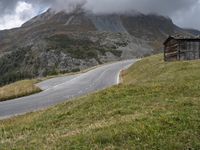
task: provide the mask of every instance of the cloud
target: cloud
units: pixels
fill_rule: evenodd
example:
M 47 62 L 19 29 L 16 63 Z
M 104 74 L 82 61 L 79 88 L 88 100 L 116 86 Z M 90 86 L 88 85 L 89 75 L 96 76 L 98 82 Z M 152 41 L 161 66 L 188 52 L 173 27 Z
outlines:
M 3 29 L 8 29 L 20 26 L 22 24 L 26 21 L 29 20 L 29 19 L 37 14 L 35 10 L 34 9 L 31 4 L 24 2 L 20 1 L 16 3 L 16 7 L 15 7 L 13 12 L 11 14 L 11 12 L 6 14 L 1 17 L 0 22 L 0 27 L 1 31 Z
M 104 13 L 121 12 L 133 10 L 136 10 L 145 14 L 154 13 L 161 14 L 167 16 L 168 16 L 172 15 L 178 11 L 186 10 L 189 9 L 199 1 L 197 0 L 100 0 L 102 1 L 96 0 L 88 0 L 86 7 L 87 8 L 92 10 L 97 13 Z
M 200 22 L 197 18 L 197 14 L 200 13 L 200 5 L 199 0 L 0 0 L 0 28 L 1 30 L 3 25 L 6 29 L 7 23 L 9 28 L 16 25 L 18 26 L 29 18 L 33 17 L 37 13 L 44 10 L 48 7 L 50 7 L 57 11 L 64 10 L 67 12 L 69 12 L 75 8 L 77 4 L 82 6 L 86 9 L 94 12 L 95 13 L 121 13 L 129 11 L 138 11 L 145 14 L 154 13 L 162 15 L 171 17 L 178 25 L 190 27 L 194 27 L 200 29 Z M 26 11 L 18 12 L 16 10 L 18 6 L 19 9 L 19 3 L 23 3 L 32 6 L 30 7 L 25 7 L 31 11 Z M 12 19 L 9 19 L 6 18 L 13 18 L 12 21 L 8 21 Z
M 200 13 L 200 1 L 189 10 L 187 11 L 178 11 L 174 16 L 173 14 L 172 18 L 176 24 L 180 25 L 181 27 L 190 28 L 199 29 L 200 31 L 200 23 L 199 16 L 198 16 Z
M 57 0 L 53 2 L 51 8 L 52 8 L 57 11 L 64 10 L 67 12 L 67 13 L 72 11 L 78 6 L 82 7 L 83 6 L 87 4 L 87 0 Z
M 64 10 L 68 11 L 72 8 L 77 4 L 85 4 L 85 8 L 92 10 L 95 12 L 100 13 L 106 13 L 119 12 L 124 11 L 137 10 L 143 13 L 157 13 L 165 15 L 170 15 L 177 12 L 178 11 L 186 11 L 198 3 L 199 0 L 2 0 L 0 2 L 0 10 L 2 14 L 8 13 L 12 11 L 15 7 L 19 1 L 23 1 L 31 4 L 35 7 L 44 6 L 52 7 L 56 9 L 57 10 Z

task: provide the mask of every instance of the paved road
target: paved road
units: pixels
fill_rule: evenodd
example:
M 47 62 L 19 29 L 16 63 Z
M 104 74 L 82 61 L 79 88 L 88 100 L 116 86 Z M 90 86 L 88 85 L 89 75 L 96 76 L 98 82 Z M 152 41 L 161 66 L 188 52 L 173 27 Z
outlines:
M 39 83 L 37 86 L 44 90 L 43 92 L 29 96 L 8 101 L 2 102 L 0 102 L 0 119 L 8 118 L 11 117 L 35 111 L 52 106 L 56 104 L 61 103 L 72 98 L 81 96 L 89 93 L 109 87 L 118 83 L 120 70 L 124 69 L 128 67 L 135 62 L 137 61 L 135 60 L 126 60 L 128 61 L 123 61 L 110 64 L 102 66 L 82 74 L 75 75 L 63 77 L 60 77 L 52 79 Z

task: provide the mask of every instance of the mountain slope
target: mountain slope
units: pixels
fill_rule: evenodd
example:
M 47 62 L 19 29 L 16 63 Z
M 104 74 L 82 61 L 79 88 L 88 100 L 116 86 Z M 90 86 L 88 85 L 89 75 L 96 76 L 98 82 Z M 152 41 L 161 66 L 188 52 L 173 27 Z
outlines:
M 185 29 L 186 31 L 194 35 L 199 36 L 200 35 L 200 31 L 195 29 Z
M 60 12 L 56 13 L 50 9 L 48 11 L 34 18 L 27 22 L 20 28 L 4 31 L 0 31 L 0 81 L 0 85 L 20 79 L 41 76 L 45 76 L 51 74 L 55 74 L 65 72 L 77 71 L 99 64 L 106 62 L 145 56 L 161 51 L 163 40 L 170 34 L 180 33 L 183 34 L 192 34 L 174 25 L 172 21 L 168 18 L 155 15 L 131 14 L 104 14 L 98 15 L 78 9 L 71 13 Z

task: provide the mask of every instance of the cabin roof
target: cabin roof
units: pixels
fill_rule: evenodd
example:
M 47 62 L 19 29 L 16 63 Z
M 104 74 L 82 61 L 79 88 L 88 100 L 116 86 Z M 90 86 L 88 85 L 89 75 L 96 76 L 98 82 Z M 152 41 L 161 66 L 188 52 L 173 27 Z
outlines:
M 177 35 L 175 36 L 170 36 L 165 40 L 164 45 L 166 45 L 169 41 L 173 39 L 179 41 L 199 41 L 200 43 L 200 35 L 198 36 L 185 36 Z

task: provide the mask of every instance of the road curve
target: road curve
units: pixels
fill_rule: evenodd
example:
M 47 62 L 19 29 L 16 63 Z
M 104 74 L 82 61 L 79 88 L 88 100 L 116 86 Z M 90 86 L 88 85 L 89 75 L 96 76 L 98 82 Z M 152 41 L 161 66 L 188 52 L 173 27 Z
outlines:
M 0 119 L 3 119 L 35 111 L 55 105 L 76 97 L 77 97 L 109 87 L 118 83 L 120 70 L 124 69 L 128 67 L 132 64 L 138 60 L 128 60 L 105 65 L 92 70 L 81 74 L 63 77 L 60 77 L 52 79 L 39 83 L 37 86 L 44 90 L 43 92 L 29 96 L 11 100 L 10 101 L 0 102 Z

